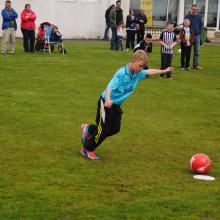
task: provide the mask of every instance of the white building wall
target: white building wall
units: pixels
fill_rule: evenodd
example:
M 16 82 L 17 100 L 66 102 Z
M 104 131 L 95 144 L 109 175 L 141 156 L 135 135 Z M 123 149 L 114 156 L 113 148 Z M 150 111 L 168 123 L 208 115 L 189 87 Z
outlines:
M 105 12 L 108 7 L 112 4 L 116 2 L 115 0 L 29 0 L 25 1 L 21 0 L 12 0 L 12 7 L 18 12 L 19 16 L 17 20 L 18 26 L 17 36 L 21 37 L 22 35 L 20 28 L 20 14 L 23 9 L 26 3 L 30 3 L 32 8 L 37 15 L 36 26 L 37 24 L 37 28 L 41 22 L 48 21 L 57 25 L 64 36 L 64 38 L 80 38 L 93 39 L 102 38 L 104 33 L 105 25 Z M 130 0 L 122 0 L 122 7 L 124 16 L 124 20 L 128 14 L 129 10 Z M 0 0 L 0 6 L 2 10 L 4 7 L 4 0 Z M 2 25 L 2 16 L 0 21 Z M 2 32 L 0 34 L 2 37 Z

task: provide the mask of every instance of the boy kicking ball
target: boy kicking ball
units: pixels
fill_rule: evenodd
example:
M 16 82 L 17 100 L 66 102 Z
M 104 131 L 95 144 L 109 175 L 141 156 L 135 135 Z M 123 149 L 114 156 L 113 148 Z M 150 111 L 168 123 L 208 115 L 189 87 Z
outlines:
M 96 124 L 81 124 L 82 136 L 82 140 L 83 146 L 81 149 L 80 153 L 85 157 L 92 160 L 99 160 L 94 151 L 107 137 L 114 135 L 120 131 L 121 119 L 122 113 L 121 106 L 128 97 L 132 94 L 136 87 L 139 81 L 143 79 L 147 76 L 170 73 L 170 71 L 175 70 L 171 66 L 163 70 L 152 69 L 144 70 L 143 69 L 147 64 L 148 58 L 146 53 L 142 50 L 137 50 L 132 56 L 130 62 L 118 70 L 115 74 L 112 79 L 107 86 L 107 88 L 102 93 L 98 101 L 98 105 L 96 119 Z

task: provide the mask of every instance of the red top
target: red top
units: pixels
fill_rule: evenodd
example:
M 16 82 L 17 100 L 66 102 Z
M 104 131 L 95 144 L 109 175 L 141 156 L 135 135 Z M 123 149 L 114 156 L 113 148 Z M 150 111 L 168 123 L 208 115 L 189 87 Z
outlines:
M 36 15 L 32 10 L 30 11 L 29 12 L 24 9 L 22 13 L 21 11 L 21 28 L 24 29 L 31 30 L 35 30 L 36 26 L 35 25 Z

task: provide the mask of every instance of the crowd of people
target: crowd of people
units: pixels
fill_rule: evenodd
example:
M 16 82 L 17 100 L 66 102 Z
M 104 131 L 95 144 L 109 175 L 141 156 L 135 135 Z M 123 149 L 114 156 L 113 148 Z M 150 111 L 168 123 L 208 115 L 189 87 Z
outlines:
M 29 4 L 25 4 L 24 10 L 20 13 L 21 24 L 20 28 L 23 35 L 23 44 L 24 52 L 29 53 L 33 53 L 39 49 L 39 43 L 40 41 L 44 42 L 44 28 L 42 29 L 43 26 L 41 24 L 38 30 L 37 38 L 37 42 L 35 42 L 36 37 L 35 36 L 36 25 L 35 22 L 37 17 L 35 12 L 31 9 L 31 5 Z M 2 11 L 2 19 L 3 17 L 2 30 L 3 34 L 2 35 L 2 45 L 1 52 L 4 56 L 7 52 L 7 44 L 9 41 L 9 54 L 14 54 L 15 35 L 17 28 L 17 24 L 16 19 L 18 19 L 18 14 L 15 9 L 12 8 L 12 4 L 10 0 L 6 0 L 5 3 L 5 7 Z M 54 42 L 54 41 L 58 42 L 62 41 L 62 36 L 59 31 L 57 26 L 51 24 L 47 22 L 45 22 L 51 29 L 51 41 Z M 64 48 L 61 49 L 64 50 Z
M 126 36 L 126 48 L 127 50 L 132 49 L 134 49 L 135 36 L 137 36 L 137 44 L 143 41 L 145 33 L 145 25 L 147 22 L 147 18 L 143 10 L 141 11 L 139 15 L 135 16 L 135 12 L 131 9 L 129 12 L 129 14 L 126 19 L 126 34 L 121 32 L 122 27 L 124 27 L 123 16 L 123 11 L 121 8 L 121 1 L 120 0 L 116 1 L 116 5 L 112 4 L 106 11 L 105 16 L 106 22 L 106 26 L 104 35 L 104 39 L 108 40 L 108 32 L 111 27 L 112 34 L 111 43 L 111 50 L 118 50 L 123 49 L 120 47 L 121 37 Z
M 159 43 L 161 46 L 161 69 L 165 69 L 169 66 L 171 66 L 174 52 L 175 45 L 179 43 L 181 46 L 181 70 L 190 71 L 190 61 L 192 45 L 194 49 L 193 64 L 193 69 L 199 70 L 203 68 L 199 64 L 199 51 L 201 44 L 202 20 L 201 16 L 199 13 L 197 6 L 193 4 L 189 13 L 185 18 L 181 28 L 178 30 L 173 22 L 174 21 L 168 21 L 166 25 L 166 29 L 162 31 L 160 36 Z M 117 0 L 115 5 L 111 5 L 106 11 L 105 15 L 106 23 L 106 27 L 104 35 L 104 39 L 108 40 L 108 32 L 111 27 L 112 34 L 110 48 L 112 50 L 122 50 L 127 51 L 131 50 L 134 52 L 140 49 L 145 51 L 149 55 L 152 51 L 152 34 L 146 33 L 145 26 L 147 23 L 147 17 L 142 9 L 139 14 L 135 15 L 135 11 L 132 9 L 130 9 L 129 13 L 126 17 L 126 23 L 124 23 L 123 18 L 123 11 L 121 8 L 121 1 Z M 123 38 L 126 39 L 125 49 L 124 49 L 122 41 Z M 168 78 L 172 78 L 171 72 L 165 75 Z M 163 74 L 159 76 L 162 78 L 165 76 Z
M 135 15 L 135 11 L 131 8 L 126 18 L 126 22 L 124 25 L 123 16 L 123 11 L 121 7 L 121 1 L 117 0 L 116 5 L 112 4 L 106 11 L 105 16 L 106 22 L 106 26 L 104 35 L 104 39 L 108 39 L 108 35 L 109 29 L 111 29 L 112 35 L 110 43 L 110 50 L 127 50 L 137 51 L 139 49 L 144 50 L 149 55 L 152 51 L 152 35 L 148 33 L 145 34 L 145 26 L 147 23 L 147 17 L 142 9 L 139 14 Z M 186 17 L 183 23 L 183 26 L 178 33 L 174 29 L 174 24 L 172 21 L 168 21 L 165 30 L 161 32 L 159 42 L 161 46 L 161 70 L 172 65 L 173 53 L 174 46 L 178 43 L 177 34 L 179 37 L 179 42 L 181 46 L 181 70 L 190 70 L 190 62 L 192 45 L 194 49 L 193 62 L 193 68 L 199 70 L 203 68 L 199 64 L 199 51 L 201 42 L 202 20 L 197 7 L 194 3 L 189 13 Z M 23 35 L 23 44 L 24 52 L 34 53 L 37 45 L 37 49 L 39 49 L 39 36 L 44 37 L 44 35 L 40 35 L 44 30 L 41 25 L 38 31 L 39 33 L 37 37 L 38 42 L 35 44 L 35 30 L 36 28 L 35 21 L 37 17 L 35 12 L 31 8 L 31 4 L 26 4 L 20 15 L 21 23 L 21 31 Z M 2 16 L 3 20 L 2 27 L 2 45 L 1 52 L 4 56 L 7 52 L 7 44 L 9 40 L 9 54 L 14 54 L 15 34 L 17 27 L 16 19 L 18 19 L 18 13 L 12 8 L 10 0 L 5 0 L 5 7 L 2 11 Z M 62 41 L 62 36 L 55 25 L 51 25 L 52 30 L 51 39 L 52 40 Z M 126 44 L 124 49 L 123 44 L 123 38 L 126 38 Z M 167 74 L 166 78 L 172 78 L 171 74 Z M 164 75 L 160 76 L 164 78 Z

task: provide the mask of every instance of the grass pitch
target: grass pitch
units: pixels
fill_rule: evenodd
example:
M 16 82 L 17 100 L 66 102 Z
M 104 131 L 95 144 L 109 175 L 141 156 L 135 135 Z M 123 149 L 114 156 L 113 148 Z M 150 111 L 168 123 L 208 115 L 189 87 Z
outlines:
M 204 71 L 195 71 L 183 72 L 179 70 L 180 54 L 175 55 L 173 64 L 176 69 L 173 80 L 160 80 L 156 77 L 142 81 L 134 93 L 125 103 L 122 107 L 123 111 L 121 132 L 115 136 L 108 139 L 96 150 L 97 154 L 101 157 L 101 161 L 90 161 L 80 157 L 79 150 L 81 146 L 80 135 L 80 123 L 92 123 L 95 119 L 97 101 L 101 93 L 117 69 L 129 62 L 132 53 L 115 52 L 109 51 L 109 44 L 105 42 L 66 42 L 66 48 L 69 53 L 64 56 L 57 53 L 51 55 L 42 53 L 36 54 L 23 54 L 21 43 L 16 44 L 16 52 L 14 56 L 7 55 L 1 57 L 0 64 L 0 219 L 69 219 L 73 220 L 94 219 L 135 219 L 140 220 L 147 219 L 162 220 L 166 219 L 181 220 L 220 219 L 220 189 L 219 185 L 220 177 L 220 70 L 220 46 L 205 46 L 201 48 L 201 63 L 204 67 Z M 194 180 L 189 170 L 189 160 L 194 153 L 208 153 L 213 163 L 213 168 L 210 174 L 216 177 L 216 181 L 210 182 Z M 150 68 L 158 68 L 160 64 L 159 46 L 154 46 L 149 62 Z

